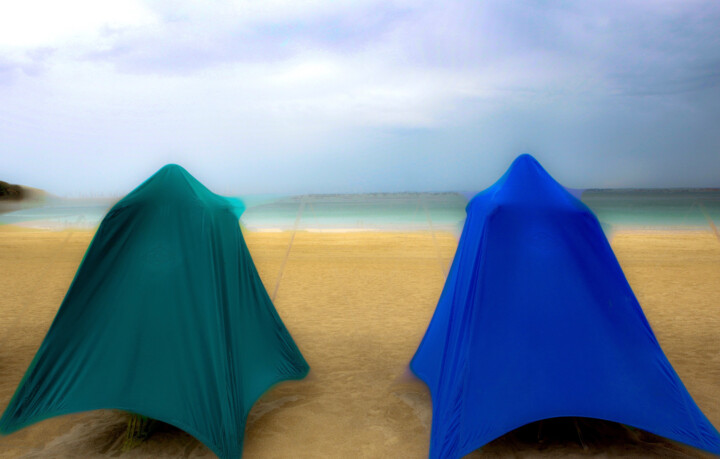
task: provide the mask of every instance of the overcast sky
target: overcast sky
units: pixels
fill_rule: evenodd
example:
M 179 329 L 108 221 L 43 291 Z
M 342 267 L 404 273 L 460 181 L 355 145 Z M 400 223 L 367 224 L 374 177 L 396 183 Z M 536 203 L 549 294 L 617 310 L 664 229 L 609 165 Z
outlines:
M 165 163 L 179 163 L 214 191 L 225 194 L 474 190 L 489 186 L 520 152 L 532 153 L 562 184 L 573 187 L 720 186 L 720 3 L 716 0 L 489 1 L 361 0 L 211 0 L 203 1 L 129 0 L 110 2 L 95 0 L 25 0 L 0 2 L 0 180 L 43 188 L 60 195 L 125 194 Z

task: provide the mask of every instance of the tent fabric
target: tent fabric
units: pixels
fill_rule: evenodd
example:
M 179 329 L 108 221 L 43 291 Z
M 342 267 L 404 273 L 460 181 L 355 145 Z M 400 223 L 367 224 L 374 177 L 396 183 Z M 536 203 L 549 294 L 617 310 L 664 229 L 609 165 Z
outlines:
M 105 217 L 89 247 L 55 319 L 0 421 L 0 432 L 7 434 L 44 419 L 64 414 L 97 409 L 122 409 L 172 424 L 196 437 L 221 458 L 241 457 L 246 418 L 255 400 L 277 381 L 303 378 L 310 369 L 277 313 L 259 277 L 239 227 L 237 203 L 209 191 L 180 166 L 168 164 L 115 205 Z
M 502 178 L 492 186 L 474 197 L 467 206 L 467 217 L 456 254 L 432 320 L 411 363 L 411 369 L 431 390 L 433 409 L 430 458 L 457 458 L 522 425 L 552 417 L 586 417 L 619 422 L 720 455 L 720 435 L 698 408 L 663 353 L 592 211 L 558 184 L 530 155 L 519 156 Z

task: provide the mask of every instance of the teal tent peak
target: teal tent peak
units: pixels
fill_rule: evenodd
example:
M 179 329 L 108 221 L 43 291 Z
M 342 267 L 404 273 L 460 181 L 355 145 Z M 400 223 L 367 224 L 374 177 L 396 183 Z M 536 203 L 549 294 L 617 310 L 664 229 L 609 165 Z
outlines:
M 247 415 L 255 401 L 274 384 L 284 380 L 303 378 L 310 369 L 278 314 L 261 281 L 243 237 L 232 201 L 211 192 L 179 165 L 166 165 L 111 208 L 99 227 L 50 328 L 0 421 L 0 433 L 7 434 L 49 417 L 97 409 L 121 409 L 169 423 L 193 435 L 221 458 L 241 457 Z
M 178 199 L 197 200 L 203 203 L 227 207 L 239 218 L 246 208 L 244 202 L 238 198 L 221 196 L 212 192 L 180 165 L 176 164 L 166 164 L 137 188 L 151 190 L 157 201 L 161 198 L 169 200 Z M 128 203 L 136 201 L 127 195 Z

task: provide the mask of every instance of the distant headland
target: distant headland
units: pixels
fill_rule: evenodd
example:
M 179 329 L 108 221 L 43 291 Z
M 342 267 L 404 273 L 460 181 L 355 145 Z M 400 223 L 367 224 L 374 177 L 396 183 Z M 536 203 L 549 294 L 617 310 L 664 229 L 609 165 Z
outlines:
M 18 210 L 29 207 L 33 207 L 42 204 L 49 197 L 48 193 L 40 189 L 13 184 L 8 183 L 0 180 L 0 213 Z

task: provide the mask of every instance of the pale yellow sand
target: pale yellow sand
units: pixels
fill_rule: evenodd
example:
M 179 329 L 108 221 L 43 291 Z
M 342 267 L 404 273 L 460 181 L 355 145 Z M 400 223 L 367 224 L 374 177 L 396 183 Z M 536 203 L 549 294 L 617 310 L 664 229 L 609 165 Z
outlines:
M 458 240 L 449 234 L 413 233 L 295 233 L 277 233 L 245 233 L 253 256 L 269 294 L 276 292 L 275 305 L 313 370 L 306 380 L 278 385 L 259 401 L 251 413 L 246 434 L 245 458 L 336 457 L 420 458 L 427 456 L 431 410 L 427 389 L 407 374 L 407 365 L 431 317 Z M 720 428 L 720 243 L 712 233 L 653 233 L 618 233 L 613 240 L 614 249 L 668 358 L 709 420 Z M 0 228 L 0 410 L 6 406 L 48 328 L 91 239 L 91 232 L 46 232 Z M 0 439 L 0 457 L 213 457 L 212 452 L 188 435 L 171 427 L 162 427 L 145 444 L 125 454 L 119 448 L 127 417 L 122 412 L 98 411 L 50 419 Z M 573 428 L 556 430 L 548 421 L 538 442 L 537 425 L 508 435 L 470 455 L 474 457 L 638 456 L 703 457 L 701 453 L 646 434 L 605 426 L 580 426 L 588 450 L 584 451 Z

